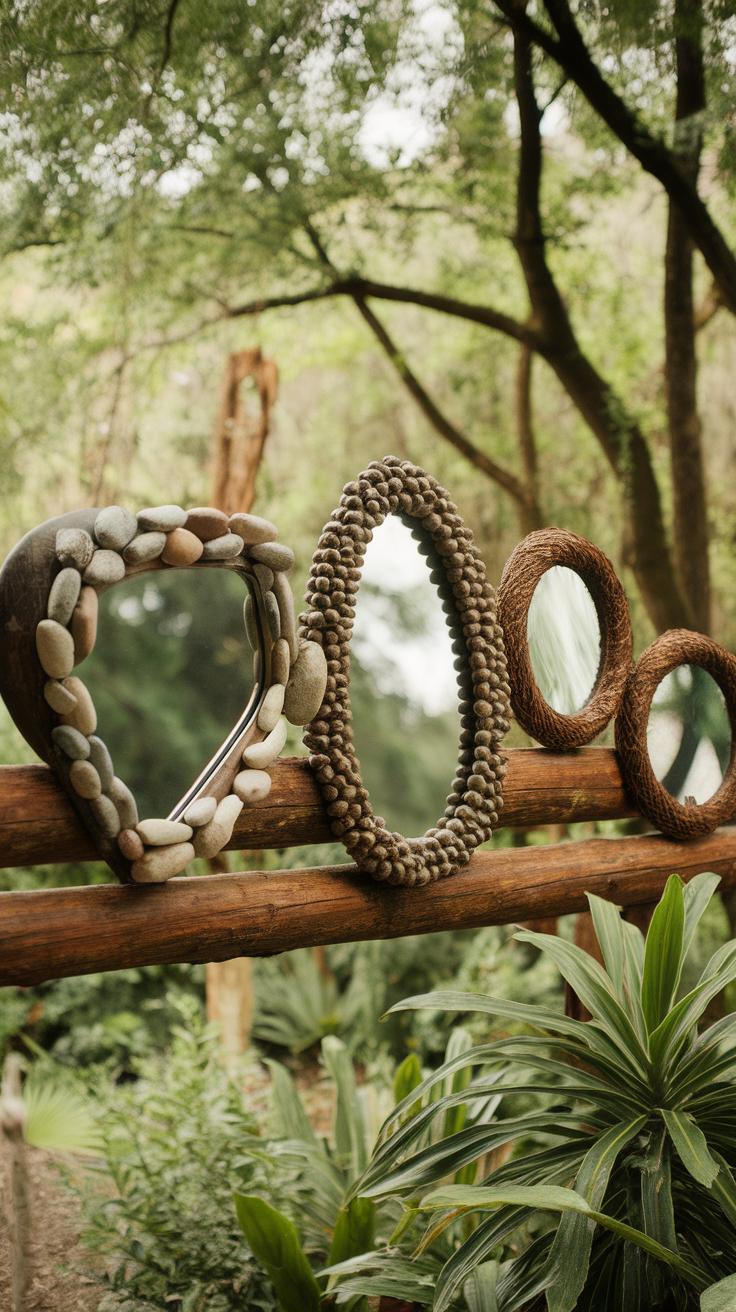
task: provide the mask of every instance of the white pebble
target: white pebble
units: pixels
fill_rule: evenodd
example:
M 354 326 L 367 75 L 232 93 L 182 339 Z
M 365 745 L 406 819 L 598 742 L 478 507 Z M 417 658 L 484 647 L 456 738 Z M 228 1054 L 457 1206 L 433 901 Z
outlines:
M 115 550 L 97 550 L 91 560 L 84 573 L 83 578 L 84 583 L 93 586 L 108 585 L 121 581 L 125 574 L 125 564 L 122 558 Z
M 138 814 L 135 799 L 129 788 L 118 777 L 114 777 L 111 784 L 105 791 L 115 806 L 119 816 L 122 829 L 135 829 L 138 822 Z
M 90 807 L 100 828 L 107 837 L 112 839 L 116 838 L 121 829 L 121 823 L 117 809 L 109 797 L 103 794 L 90 800 Z
M 128 564 L 135 564 L 142 563 L 159 558 L 166 544 L 166 534 L 161 531 L 152 531 L 140 534 L 127 545 L 123 553 L 124 559 Z
M 47 610 L 47 617 L 66 627 L 71 619 L 81 588 L 81 576 L 77 568 L 69 567 L 61 570 L 54 580 L 49 595 Z
M 247 805 L 263 800 L 269 795 L 272 782 L 270 775 L 265 771 L 253 769 L 246 769 L 238 774 L 233 783 L 233 792 Z
M 282 572 L 277 572 L 274 578 L 273 594 L 277 601 L 280 617 L 281 634 L 288 642 L 291 661 L 296 661 L 298 654 L 298 644 L 296 631 L 294 597 L 287 576 Z
M 44 619 L 36 627 L 36 645 L 39 659 L 44 672 L 52 678 L 61 679 L 71 674 L 74 662 L 74 644 L 71 632 L 54 620 Z
M 149 846 L 167 846 L 181 842 L 188 841 L 192 835 L 192 828 L 187 824 L 165 819 L 154 818 L 142 821 L 136 826 L 136 830 L 144 843 Z
M 233 794 L 229 794 L 219 804 L 212 820 L 196 832 L 194 840 L 194 852 L 199 857 L 210 858 L 215 856 L 224 848 L 231 838 L 235 824 L 243 807 L 243 803 L 240 798 Z
M 266 733 L 270 733 L 276 726 L 283 708 L 285 692 L 284 684 L 274 683 L 267 691 L 260 708 L 257 719 L 258 727 Z
M 287 723 L 282 717 L 269 735 L 260 742 L 249 745 L 243 750 L 243 760 L 246 766 L 256 769 L 266 769 L 280 754 L 285 744 L 287 735 Z
M 152 848 L 131 865 L 131 875 L 134 881 L 140 883 L 157 883 L 164 882 L 183 871 L 195 856 L 193 845 L 187 841 L 169 846 Z
M 183 815 L 184 822 L 194 828 L 200 827 L 208 823 L 214 816 L 217 806 L 217 799 L 210 797 L 201 797 L 192 802 Z
M 94 535 L 100 547 L 119 552 L 123 550 L 133 538 L 138 528 L 136 517 L 128 510 L 120 506 L 113 505 L 105 508 L 97 515 L 94 526 Z
M 230 533 L 205 542 L 200 560 L 204 561 L 213 560 L 230 560 L 241 554 L 244 546 L 243 539 L 236 534 Z
M 44 698 L 53 710 L 60 714 L 68 714 L 76 704 L 76 698 L 60 681 L 50 678 L 44 685 Z
M 76 794 L 88 800 L 101 796 L 101 781 L 97 771 L 88 760 L 74 760 L 70 768 L 69 777 Z
M 187 512 L 177 505 L 170 504 L 142 510 L 137 513 L 137 519 L 140 529 L 147 531 L 151 530 L 167 533 L 179 527 L 183 527 L 187 517 Z

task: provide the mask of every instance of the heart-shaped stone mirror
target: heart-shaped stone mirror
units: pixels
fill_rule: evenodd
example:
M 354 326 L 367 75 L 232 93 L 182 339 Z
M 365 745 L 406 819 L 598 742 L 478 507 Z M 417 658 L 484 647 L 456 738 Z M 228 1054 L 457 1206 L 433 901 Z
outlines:
M 160 506 L 133 514 L 119 505 L 100 510 L 81 510 L 54 519 L 29 533 L 11 553 L 0 571 L 0 618 L 5 636 L 0 651 L 0 689 L 15 723 L 38 755 L 56 772 L 104 858 L 123 882 L 161 882 L 183 871 L 195 856 L 214 857 L 229 841 L 242 807 L 266 797 L 271 786 L 268 768 L 284 748 L 287 720 L 300 725 L 309 722 L 322 702 L 328 673 L 320 645 L 297 640 L 289 576 L 294 554 L 277 540 L 277 527 L 259 517 L 240 513 L 229 518 L 218 509 Z M 99 595 L 117 583 L 140 574 L 180 568 L 232 570 L 245 584 L 244 620 L 256 659 L 254 691 L 233 729 L 168 817 L 139 820 L 135 799 L 126 784 L 116 776 L 109 751 L 96 732 L 97 716 L 89 691 L 73 671 L 94 647 Z

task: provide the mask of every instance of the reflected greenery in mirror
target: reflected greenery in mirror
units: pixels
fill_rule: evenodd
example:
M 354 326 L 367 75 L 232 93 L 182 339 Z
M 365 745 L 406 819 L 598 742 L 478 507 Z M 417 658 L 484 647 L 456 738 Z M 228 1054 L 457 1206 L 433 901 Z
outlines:
M 374 812 L 384 818 L 388 828 L 408 836 L 420 836 L 442 816 L 456 767 L 460 726 L 453 651 L 441 604 L 410 530 L 396 516 L 390 516 L 376 532 L 367 550 L 357 603 L 351 655 L 350 694 L 357 753 Z
M 731 739 L 729 722 L 722 693 L 711 675 L 698 666 L 684 665 L 678 667 L 663 679 L 654 696 L 647 731 L 647 746 L 655 775 L 671 795 L 681 802 L 690 797 L 700 804 L 708 800 L 720 786 L 728 763 Z
M 574 714 L 586 704 L 594 685 L 600 657 L 600 632 L 594 603 L 584 583 L 574 570 L 556 565 L 545 573 L 536 588 L 529 608 L 527 632 L 530 656 L 536 682 L 542 695 L 553 709 L 562 714 Z
M 246 584 L 230 570 L 209 569 L 156 572 L 121 584 L 101 595 L 97 646 L 78 669 L 93 698 L 98 714 L 98 732 L 110 749 L 116 772 L 134 792 L 141 817 L 167 815 L 204 767 L 242 714 L 254 687 L 253 654 L 244 629 L 243 612 Z

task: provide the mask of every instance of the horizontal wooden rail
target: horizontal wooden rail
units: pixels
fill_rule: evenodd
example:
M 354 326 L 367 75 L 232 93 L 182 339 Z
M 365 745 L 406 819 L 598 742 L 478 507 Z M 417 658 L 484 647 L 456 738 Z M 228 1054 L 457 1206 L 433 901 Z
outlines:
M 675 843 L 658 836 L 602 839 L 475 853 L 465 872 L 417 890 L 373 883 L 349 865 L 293 871 L 257 872 L 173 879 L 165 885 L 135 886 L 104 885 L 0 894 L 0 985 L 28 985 L 59 977 L 156 963 L 205 962 L 245 955 L 265 956 L 302 946 L 392 937 L 515 922 L 584 910 L 586 890 L 624 905 L 655 900 L 673 870 L 686 879 L 706 869 L 719 873 L 725 889 L 736 885 L 736 827 L 687 843 Z
M 527 827 L 539 824 L 629 817 L 637 814 L 625 795 L 615 753 L 612 749 L 590 748 L 561 755 L 542 749 L 509 750 L 502 822 L 506 827 Z M 99 856 L 52 772 L 44 765 L 0 766 L 0 867 L 94 860 Z M 305 759 L 292 758 L 276 762 L 272 770 L 273 784 L 269 799 L 244 809 L 228 846 L 232 849 L 284 848 L 329 841 L 332 837 L 315 780 Z

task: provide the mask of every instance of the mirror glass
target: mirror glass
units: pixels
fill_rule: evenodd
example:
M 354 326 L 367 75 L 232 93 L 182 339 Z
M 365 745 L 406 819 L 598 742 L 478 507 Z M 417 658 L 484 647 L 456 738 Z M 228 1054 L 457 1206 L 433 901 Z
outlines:
M 375 814 L 384 817 L 388 828 L 407 837 L 420 836 L 442 816 L 456 768 L 460 725 L 454 655 L 440 600 L 430 579 L 427 565 L 409 528 L 394 516 L 389 516 L 376 532 L 367 549 L 358 598 L 351 652 L 351 699 L 356 751 Z
M 661 681 L 654 696 L 647 731 L 647 743 L 651 763 L 656 777 L 670 794 L 682 803 L 692 798 L 698 805 L 708 800 L 721 784 L 728 762 L 731 742 L 729 721 L 722 693 L 711 676 L 698 666 L 684 665 L 678 667 Z
M 243 613 L 246 585 L 240 577 L 225 569 L 154 571 L 111 588 L 101 596 L 97 643 L 91 655 L 75 670 L 89 689 L 98 713 L 98 733 L 110 750 L 116 774 L 133 790 L 141 818 L 167 816 L 220 746 L 243 713 L 254 689 L 254 655 L 244 629 Z
M 594 685 L 600 658 L 600 632 L 594 603 L 584 583 L 577 573 L 566 567 L 554 566 L 543 575 L 534 592 L 528 612 L 527 634 L 532 667 L 539 690 L 549 705 L 558 713 L 573 714 L 586 704 Z

